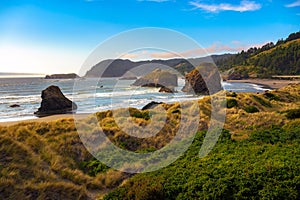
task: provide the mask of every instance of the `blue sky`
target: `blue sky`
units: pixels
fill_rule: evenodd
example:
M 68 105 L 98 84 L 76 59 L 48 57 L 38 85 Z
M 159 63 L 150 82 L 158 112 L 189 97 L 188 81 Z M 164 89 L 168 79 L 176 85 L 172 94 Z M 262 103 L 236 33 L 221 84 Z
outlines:
M 54 73 L 77 72 L 84 61 L 97 45 L 108 38 L 121 32 L 136 28 L 149 27 L 158 27 L 171 29 L 187 35 L 195 40 L 211 54 L 218 54 L 228 52 L 236 52 L 251 46 L 258 46 L 270 41 L 276 42 L 278 39 L 287 37 L 290 33 L 300 31 L 300 0 L 264 0 L 260 1 L 252 0 L 226 0 L 222 1 L 216 0 L 125 0 L 121 1 L 111 0 L 0 0 L 0 72 L 21 72 Z

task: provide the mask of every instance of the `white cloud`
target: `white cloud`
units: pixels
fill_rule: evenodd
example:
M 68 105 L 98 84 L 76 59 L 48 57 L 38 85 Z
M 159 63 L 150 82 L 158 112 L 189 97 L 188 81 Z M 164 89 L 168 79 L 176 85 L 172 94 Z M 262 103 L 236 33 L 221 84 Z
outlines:
M 204 10 L 208 12 L 217 13 L 223 11 L 233 11 L 242 12 L 259 10 L 261 7 L 261 5 L 254 2 L 254 1 L 242 0 L 239 5 L 233 5 L 228 3 L 214 4 L 207 4 L 199 2 L 193 1 L 192 1 L 188 3 L 196 8 L 194 9 L 199 9 Z
M 300 0 L 298 0 L 290 4 L 284 5 L 289 8 L 291 7 L 295 7 L 300 6 Z

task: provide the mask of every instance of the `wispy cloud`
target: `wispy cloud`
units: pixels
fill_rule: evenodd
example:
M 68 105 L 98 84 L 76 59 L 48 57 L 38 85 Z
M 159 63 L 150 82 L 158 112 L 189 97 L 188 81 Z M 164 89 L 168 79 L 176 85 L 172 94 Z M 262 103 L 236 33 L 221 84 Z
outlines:
M 300 6 L 300 0 L 298 0 L 294 2 L 286 5 L 285 6 L 289 8 L 291 7 L 295 7 Z
M 164 59 L 171 58 L 178 57 L 178 56 L 187 58 L 192 57 L 198 57 L 205 56 L 208 54 L 220 53 L 225 52 L 237 52 L 245 49 L 247 47 L 243 45 L 232 47 L 219 43 L 215 43 L 210 46 L 202 49 L 203 48 L 198 48 L 189 50 L 182 52 L 175 53 L 169 52 L 162 52 L 152 53 L 151 52 L 150 57 L 155 58 L 166 58 Z
M 160 52 L 154 51 L 148 51 L 146 50 L 121 54 L 117 53 L 118 57 L 124 59 L 142 60 L 149 59 L 167 59 L 179 57 L 186 58 L 197 57 L 201 57 L 214 54 L 225 53 L 234 53 L 249 49 L 251 47 L 260 47 L 267 43 L 268 42 L 263 42 L 263 43 L 247 45 L 239 41 L 231 41 L 232 45 L 225 45 L 219 42 L 216 42 L 209 46 L 205 48 L 200 48 L 190 49 L 185 51 L 179 52 L 166 52 L 158 51 Z
M 195 57 L 199 57 L 214 54 L 223 53 L 227 53 L 229 52 L 234 53 L 249 49 L 251 47 L 260 47 L 267 43 L 268 42 L 260 43 L 262 44 L 257 44 L 245 45 L 238 41 L 234 41 L 231 43 L 235 44 L 232 46 L 226 45 L 217 42 L 205 48 L 198 48 L 189 50 L 182 52 L 178 52 L 174 53 L 170 52 L 155 52 L 150 54 L 150 57 L 155 58 L 161 58 L 165 59 L 177 57 L 182 57 L 186 58 Z
M 195 9 L 199 9 L 204 10 L 208 12 L 217 13 L 223 11 L 231 11 L 242 12 L 259 10 L 261 7 L 261 5 L 252 1 L 244 0 L 242 1 L 241 1 L 239 5 L 235 5 L 227 3 L 215 4 L 208 4 L 202 3 L 199 1 L 192 1 L 188 3 L 193 6 L 194 6 Z

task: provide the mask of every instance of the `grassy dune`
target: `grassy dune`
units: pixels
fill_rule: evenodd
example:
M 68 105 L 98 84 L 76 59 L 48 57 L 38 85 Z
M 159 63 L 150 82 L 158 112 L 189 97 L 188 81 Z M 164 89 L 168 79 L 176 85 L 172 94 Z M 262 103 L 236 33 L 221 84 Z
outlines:
M 254 198 L 280 198 L 295 199 L 299 198 L 299 168 L 299 164 L 300 98 L 300 84 L 285 87 L 281 89 L 258 94 L 250 93 L 227 93 L 227 102 L 222 102 L 227 108 L 227 115 L 223 135 L 214 149 L 206 158 L 198 159 L 197 154 L 210 119 L 210 97 L 203 98 L 197 102 L 200 108 L 198 133 L 195 141 L 184 156 L 170 166 L 158 171 L 134 176 L 110 169 L 93 158 L 83 145 L 78 135 L 73 119 L 64 119 L 48 122 L 27 122 L 9 126 L 0 126 L 0 199 L 94 199 L 101 198 L 107 193 L 106 199 L 152 199 L 159 198 L 176 199 L 203 198 L 207 199 L 222 198 L 245 198 L 248 194 L 252 194 Z M 129 108 L 130 118 L 114 118 L 115 115 L 121 115 L 128 109 L 121 109 L 114 111 L 99 112 L 96 115 L 100 125 L 107 136 L 112 142 L 121 148 L 137 152 L 145 152 L 154 151 L 168 144 L 176 134 L 181 116 L 180 103 L 161 105 L 166 110 L 167 116 L 158 115 L 156 120 L 151 119 L 152 114 L 150 110 L 143 111 L 133 108 Z M 155 128 L 164 127 L 154 136 L 142 139 L 125 134 L 136 131 L 135 127 L 147 127 L 148 123 Z M 87 119 L 82 119 L 82 124 L 89 124 Z M 195 109 L 191 102 L 190 113 Z M 184 126 L 190 126 L 187 122 Z

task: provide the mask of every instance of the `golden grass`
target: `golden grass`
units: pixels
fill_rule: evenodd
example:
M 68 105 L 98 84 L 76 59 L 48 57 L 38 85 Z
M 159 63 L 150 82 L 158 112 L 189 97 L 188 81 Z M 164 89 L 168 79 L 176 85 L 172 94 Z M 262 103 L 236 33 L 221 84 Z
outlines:
M 47 198 L 54 199 L 84 199 L 93 198 L 102 193 L 121 184 L 129 175 L 111 169 L 105 172 L 100 173 L 95 177 L 90 176 L 80 168 L 79 164 L 93 158 L 83 145 L 78 135 L 73 119 L 63 119 L 50 122 L 33 122 L 4 127 L 0 127 L 0 195 L 2 199 L 43 199 Z M 151 150 L 160 149 L 169 143 L 177 133 L 180 123 L 182 110 L 179 103 L 162 104 L 163 112 L 157 110 L 143 111 L 131 108 L 129 118 L 114 119 L 114 116 L 127 112 L 125 108 L 114 111 L 104 111 L 96 114 L 99 124 L 112 142 L 121 147 L 132 151 Z M 299 123 L 299 120 L 290 120 L 286 118 L 284 111 L 300 107 L 300 84 L 288 86 L 278 90 L 270 91 L 271 95 L 247 93 L 238 93 L 236 97 L 231 96 L 226 98 L 237 99 L 237 105 L 227 110 L 226 122 L 224 127 L 230 131 L 233 139 L 244 139 L 254 130 L 264 129 L 273 125 L 290 126 L 294 123 Z M 199 109 L 199 130 L 206 130 L 209 124 L 211 110 L 210 97 L 206 97 L 198 101 Z M 145 134 L 158 130 L 156 134 L 147 138 L 139 138 L 128 135 L 126 131 L 138 132 L 138 128 L 146 129 Z M 82 121 L 80 126 L 85 130 L 90 130 L 94 128 L 89 124 L 93 120 L 91 116 Z M 244 108 L 249 105 L 257 107 L 260 112 L 254 113 L 247 113 Z M 185 105 L 190 105 L 189 112 L 195 112 L 197 104 L 185 101 Z M 182 126 L 190 127 L 189 120 L 184 118 Z M 155 121 L 149 115 L 158 115 Z M 126 127 L 125 131 L 120 127 Z

